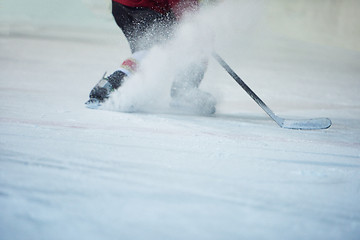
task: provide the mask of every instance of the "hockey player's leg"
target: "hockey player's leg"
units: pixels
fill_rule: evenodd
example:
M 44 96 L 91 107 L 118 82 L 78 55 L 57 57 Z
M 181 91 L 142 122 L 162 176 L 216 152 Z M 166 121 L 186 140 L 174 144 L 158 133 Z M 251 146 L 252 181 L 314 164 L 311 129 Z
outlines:
M 150 9 L 144 8 L 138 8 L 128 7 L 113 1 L 112 8 L 112 13 L 117 24 L 124 34 L 128 41 L 133 54 L 131 57 L 124 61 L 119 70 L 115 71 L 114 73 L 107 77 L 104 76 L 94 88 L 90 91 L 90 100 L 86 103 L 94 103 L 98 105 L 109 97 L 110 93 L 121 86 L 125 79 L 133 73 L 136 69 L 138 64 L 148 50 L 154 45 L 165 41 L 170 37 L 175 19 L 170 13 L 165 15 L 156 12 Z
M 198 88 L 199 85 L 204 76 L 207 66 L 207 61 L 197 64 L 189 64 L 189 66 L 177 74 L 171 88 L 171 94 L 172 100 L 170 104 L 172 107 L 183 112 L 193 114 L 209 115 L 215 113 L 216 109 L 216 99 L 209 93 L 203 91 Z

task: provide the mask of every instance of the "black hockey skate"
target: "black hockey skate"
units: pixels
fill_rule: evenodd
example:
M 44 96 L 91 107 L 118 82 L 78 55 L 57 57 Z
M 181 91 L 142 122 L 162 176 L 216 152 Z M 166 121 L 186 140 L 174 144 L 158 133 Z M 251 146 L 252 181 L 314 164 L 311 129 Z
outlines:
M 114 73 L 107 77 L 105 77 L 106 72 L 100 81 L 99 81 L 91 91 L 89 95 L 89 100 L 85 103 L 88 108 L 96 108 L 98 107 L 109 98 L 110 94 L 115 90 L 120 87 L 123 82 L 126 75 L 124 72 L 120 71 L 115 71 Z

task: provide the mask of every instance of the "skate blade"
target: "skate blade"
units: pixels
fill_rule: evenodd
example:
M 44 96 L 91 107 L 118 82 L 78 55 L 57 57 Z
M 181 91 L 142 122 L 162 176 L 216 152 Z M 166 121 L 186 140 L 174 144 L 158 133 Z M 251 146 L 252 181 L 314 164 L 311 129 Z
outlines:
M 101 101 L 97 99 L 93 98 L 92 98 L 88 100 L 85 104 L 87 108 L 94 109 L 98 109 L 101 105 Z

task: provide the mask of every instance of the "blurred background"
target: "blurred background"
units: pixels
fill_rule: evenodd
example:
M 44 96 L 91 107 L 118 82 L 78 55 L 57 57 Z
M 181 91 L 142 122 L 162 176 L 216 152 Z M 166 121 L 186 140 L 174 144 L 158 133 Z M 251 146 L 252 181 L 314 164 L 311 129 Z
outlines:
M 272 0 L 270 1 L 262 1 L 262 7 L 266 6 L 263 13 L 263 22 L 270 31 L 297 39 L 316 42 L 322 44 L 329 44 L 355 50 L 360 50 L 360 19 L 359 15 L 360 5 L 360 1 L 356 0 L 323 0 L 319 1 L 297 0 Z M 36 30 L 36 28 L 42 28 L 43 31 L 53 32 L 54 28 L 46 29 L 45 27 L 52 26 L 74 28 L 86 28 L 86 30 L 110 30 L 117 29 L 112 20 L 111 11 L 111 0 L 34 0 L 30 1 L 22 0 L 17 1 L 7 0 L 0 0 L 0 30 L 2 35 L 9 34 L 15 34 L 24 31 Z M 222 2 L 227 2 L 233 4 L 243 4 L 244 0 L 226 0 Z M 240 17 L 235 15 L 233 19 Z M 223 17 L 226 18 L 226 12 Z
M 318 1 L 298 0 L 287 1 L 285 0 L 270 0 L 267 12 L 267 20 L 272 31 L 294 38 L 302 40 L 311 41 L 322 44 L 329 44 L 355 50 L 360 50 L 360 19 L 359 15 L 360 5 L 360 1 L 354 0 L 322 0 Z

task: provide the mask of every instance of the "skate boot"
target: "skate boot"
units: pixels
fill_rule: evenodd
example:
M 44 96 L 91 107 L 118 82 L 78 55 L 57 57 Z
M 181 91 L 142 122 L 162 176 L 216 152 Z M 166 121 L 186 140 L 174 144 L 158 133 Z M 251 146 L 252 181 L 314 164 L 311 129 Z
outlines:
M 111 93 L 115 90 L 120 87 L 123 82 L 126 75 L 124 72 L 120 71 L 115 71 L 114 73 L 107 77 L 105 77 L 105 73 L 102 78 L 95 86 L 91 91 L 89 95 L 89 99 L 85 104 L 90 108 L 95 108 L 99 106 L 100 106 L 100 104 L 108 99 Z
M 216 111 L 216 99 L 209 93 L 203 91 L 197 88 L 185 89 L 180 89 L 182 90 L 171 88 L 171 95 L 172 99 L 170 103 L 170 106 L 180 113 L 188 114 L 205 115 L 213 115 Z

